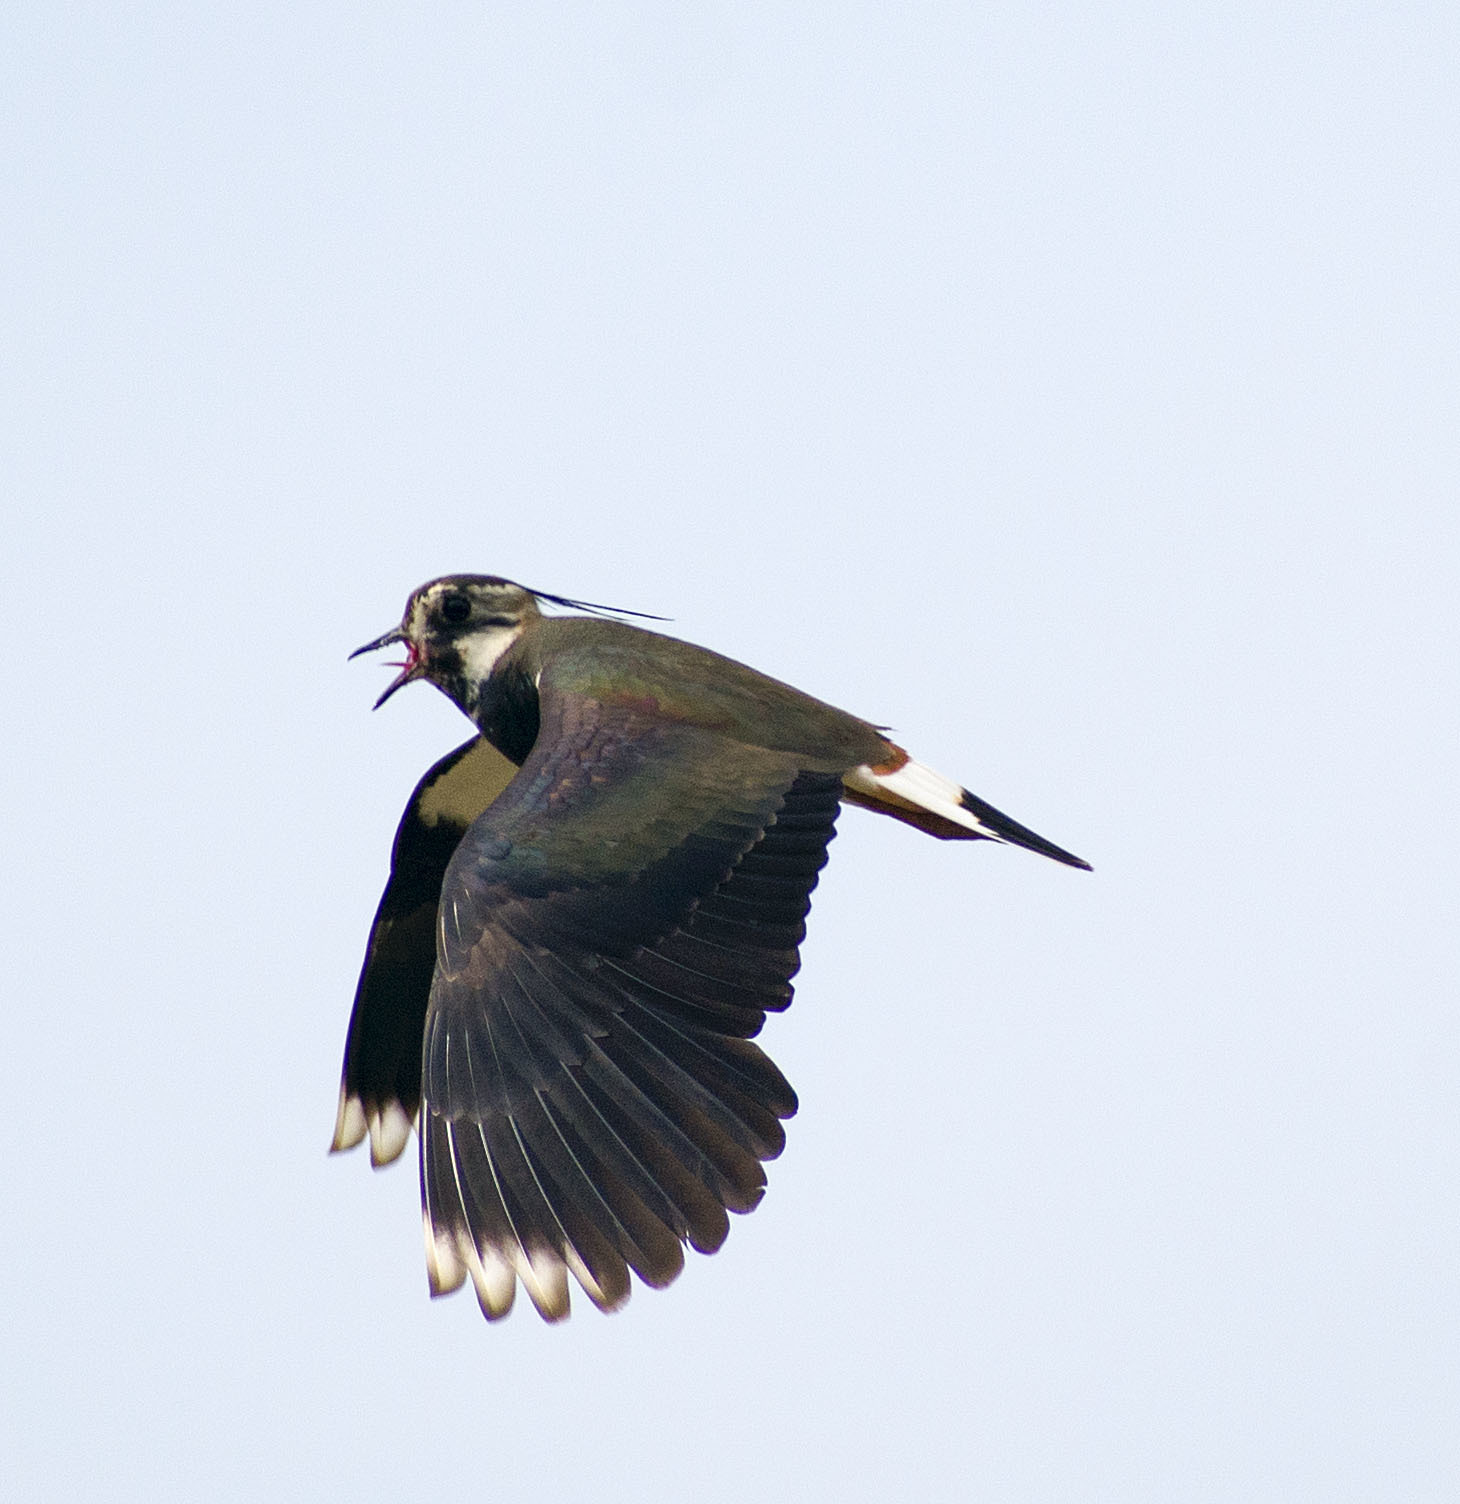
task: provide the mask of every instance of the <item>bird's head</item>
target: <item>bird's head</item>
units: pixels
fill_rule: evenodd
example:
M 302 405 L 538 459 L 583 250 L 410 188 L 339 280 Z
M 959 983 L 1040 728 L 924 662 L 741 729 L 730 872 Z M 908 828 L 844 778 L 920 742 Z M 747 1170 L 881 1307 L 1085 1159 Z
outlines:
M 406 659 L 395 666 L 402 670 L 376 701 L 377 708 L 401 687 L 419 678 L 431 682 L 470 715 L 481 685 L 489 678 L 496 663 L 540 614 L 535 593 L 509 580 L 491 576 L 459 575 L 440 578 L 418 588 L 408 600 L 401 624 L 356 650 L 351 657 L 400 643 L 406 650 Z

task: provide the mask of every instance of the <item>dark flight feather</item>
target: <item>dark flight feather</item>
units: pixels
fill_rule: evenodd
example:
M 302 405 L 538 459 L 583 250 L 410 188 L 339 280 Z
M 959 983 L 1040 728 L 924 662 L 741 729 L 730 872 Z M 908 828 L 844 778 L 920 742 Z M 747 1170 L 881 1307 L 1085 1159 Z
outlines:
M 396 1156 L 405 1143 L 400 1126 L 415 1119 L 421 1091 L 421 1043 L 435 961 L 435 941 L 442 880 L 451 857 L 467 829 L 506 786 L 518 769 L 479 735 L 439 760 L 416 785 L 400 822 L 392 848 L 390 876 L 377 909 L 357 987 L 348 1031 L 334 1149 L 351 1148 L 369 1128 L 375 1164 Z M 387 1116 L 398 1126 L 387 1142 L 379 1126 Z
M 442 889 L 443 943 L 425 1029 L 422 1155 L 429 1232 L 449 1268 L 473 1272 L 487 1315 L 507 1308 L 487 1271 L 503 1261 L 521 1278 L 543 1316 L 567 1314 L 566 1286 L 554 1271 L 572 1268 L 598 1305 L 611 1308 L 627 1295 L 626 1268 L 653 1285 L 667 1282 L 682 1264 L 681 1242 L 709 1252 L 725 1239 L 728 1211 L 749 1211 L 764 1193 L 762 1161 L 780 1152 L 796 1098 L 781 1074 L 748 1037 L 789 1000 L 808 905 L 839 809 L 840 778 L 801 771 L 788 759 L 689 728 L 642 725 L 632 709 L 547 703 L 544 711 L 571 725 L 541 738 L 516 783 L 469 829 L 451 863 Z M 653 811 L 618 842 L 615 870 L 601 871 L 594 830 L 623 811 L 601 807 L 639 798 L 643 748 L 653 737 L 670 737 L 679 790 L 654 790 Z M 668 829 L 665 808 L 677 811 L 679 830 Z

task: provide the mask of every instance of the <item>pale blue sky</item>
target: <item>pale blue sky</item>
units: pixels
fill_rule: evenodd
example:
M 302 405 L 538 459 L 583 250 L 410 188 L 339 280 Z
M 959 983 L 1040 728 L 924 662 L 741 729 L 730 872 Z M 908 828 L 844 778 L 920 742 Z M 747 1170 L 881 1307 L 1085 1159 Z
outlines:
M 0 21 L 3 590 L 13 636 L 3 725 L 10 1149 L 0 1159 L 0 1473 L 12 1498 L 393 1500 L 420 1494 L 577 1499 L 1047 1501 L 1451 1500 L 1460 1486 L 1460 1023 L 1457 1019 L 1457 483 L 1460 479 L 1460 13 L 1451 5 L 681 5 L 124 7 L 15 1 Z M 402 800 L 466 724 L 424 687 L 369 713 L 384 676 L 344 654 L 391 623 L 414 584 L 459 569 L 674 617 L 671 628 L 895 728 L 915 754 L 1096 865 L 1091 877 L 1013 851 L 947 846 L 850 810 L 818 896 L 795 1005 L 764 1037 L 803 1101 L 762 1207 L 669 1290 L 548 1330 L 526 1308 L 488 1329 L 469 1297 L 427 1301 L 414 1170 L 326 1156 L 350 997 Z

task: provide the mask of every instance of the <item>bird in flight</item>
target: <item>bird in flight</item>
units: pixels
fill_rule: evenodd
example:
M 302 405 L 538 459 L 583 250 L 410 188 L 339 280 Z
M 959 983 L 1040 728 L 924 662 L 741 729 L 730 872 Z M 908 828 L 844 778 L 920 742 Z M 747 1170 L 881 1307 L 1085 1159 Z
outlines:
M 401 645 L 406 656 L 377 705 L 414 680 L 430 681 L 466 714 L 480 733 L 439 761 L 416 786 L 400 824 L 350 1018 L 332 1150 L 349 1149 L 368 1137 L 374 1166 L 396 1160 L 417 1128 L 428 1281 L 437 1296 L 470 1280 L 489 1320 L 507 1314 L 519 1283 L 547 1321 L 568 1315 L 570 1273 L 598 1308 L 613 1311 L 629 1298 L 631 1270 L 648 1286 L 664 1287 L 682 1270 L 685 1245 L 711 1253 L 726 1239 L 729 1214 L 755 1207 L 797 1101 L 791 1086 L 754 1040 L 768 1013 L 788 1007 L 810 900 L 843 801 L 871 808 L 945 840 L 999 840 L 1083 869 L 1088 865 L 910 757 L 877 727 L 716 653 L 603 615 L 544 616 L 539 603 L 602 612 L 495 576 L 459 575 L 434 580 L 411 594 L 401 623 L 357 651 Z

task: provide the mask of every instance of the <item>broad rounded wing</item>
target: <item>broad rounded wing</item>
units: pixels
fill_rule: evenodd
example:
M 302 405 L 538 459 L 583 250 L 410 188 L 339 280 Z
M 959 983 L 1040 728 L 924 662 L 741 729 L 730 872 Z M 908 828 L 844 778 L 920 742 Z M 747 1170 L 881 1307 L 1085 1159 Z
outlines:
M 422 1037 L 435 961 L 436 924 L 443 878 L 451 855 L 468 828 L 508 784 L 518 768 L 479 735 L 438 761 L 417 784 L 405 809 L 392 848 L 390 876 L 377 909 L 355 995 L 347 1038 L 333 1150 L 348 1149 L 370 1134 L 372 1162 L 378 1166 L 397 1158 L 406 1144 L 420 1101 Z
M 651 1285 L 668 1284 L 683 1266 L 683 1241 L 710 1252 L 727 1236 L 727 1211 L 749 1211 L 764 1192 L 762 1161 L 779 1154 L 796 1097 L 775 1066 L 750 1040 L 770 1010 L 787 1006 L 807 909 L 839 808 L 840 778 L 705 729 L 663 719 L 650 708 L 544 694 L 540 736 L 517 779 L 469 830 L 452 858 L 442 890 L 438 964 L 425 1026 L 420 1168 L 432 1290 L 456 1289 L 469 1274 L 488 1317 L 506 1313 L 520 1278 L 539 1311 L 550 1320 L 567 1315 L 569 1270 L 598 1305 L 610 1310 L 628 1297 L 630 1269 Z

